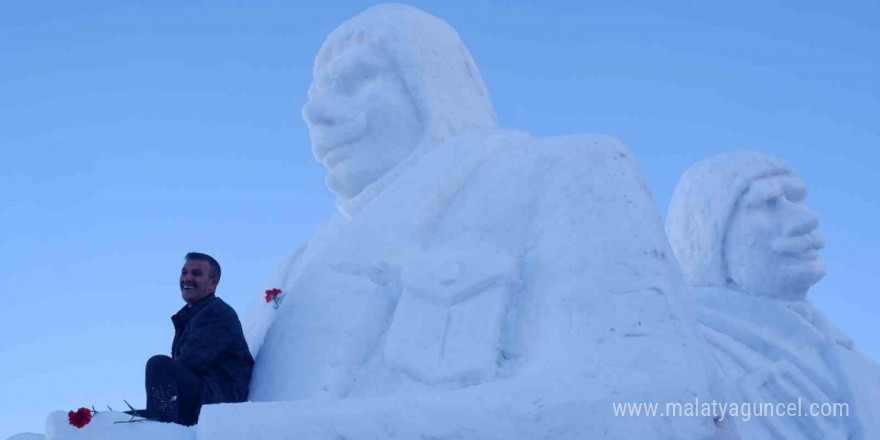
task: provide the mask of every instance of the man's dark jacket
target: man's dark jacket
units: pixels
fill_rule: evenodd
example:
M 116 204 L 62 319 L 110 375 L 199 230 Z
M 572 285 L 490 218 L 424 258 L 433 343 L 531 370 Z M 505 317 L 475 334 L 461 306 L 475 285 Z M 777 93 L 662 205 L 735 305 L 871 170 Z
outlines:
M 243 334 L 241 325 L 235 310 L 219 298 L 211 294 L 191 307 L 185 306 L 171 318 L 176 331 L 172 346 L 172 358 L 200 377 L 202 384 L 202 404 L 246 401 L 254 363 Z

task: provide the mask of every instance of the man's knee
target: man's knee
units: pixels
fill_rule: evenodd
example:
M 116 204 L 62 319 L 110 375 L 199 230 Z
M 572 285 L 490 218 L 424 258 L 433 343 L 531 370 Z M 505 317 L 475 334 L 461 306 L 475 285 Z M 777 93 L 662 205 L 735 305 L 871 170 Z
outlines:
M 155 355 L 148 360 L 146 366 L 146 370 L 147 376 L 158 371 L 167 371 L 173 364 L 173 359 L 168 356 L 164 355 Z

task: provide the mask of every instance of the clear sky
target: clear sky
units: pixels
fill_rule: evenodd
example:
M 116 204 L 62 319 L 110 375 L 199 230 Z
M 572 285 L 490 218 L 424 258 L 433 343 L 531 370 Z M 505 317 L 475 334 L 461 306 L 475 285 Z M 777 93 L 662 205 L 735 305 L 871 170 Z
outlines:
M 94 405 L 125 409 L 122 399 L 143 406 L 143 364 L 152 354 L 169 353 L 173 331 L 169 317 L 183 305 L 176 282 L 184 253 L 194 250 L 213 254 L 224 267 L 218 294 L 243 314 L 252 296 L 262 294 L 266 277 L 334 211 L 333 196 L 323 185 L 324 169 L 311 158 L 307 129 L 299 114 L 311 76 L 312 61 L 327 34 L 340 23 L 374 3 L 363 1 L 231 1 L 52 1 L 7 3 L 0 17 L 0 291 L 4 305 L 0 310 L 0 438 L 22 431 L 42 432 L 47 412 Z M 542 136 L 602 132 L 621 138 L 639 159 L 663 215 L 679 176 L 693 161 L 735 147 L 762 150 L 790 161 L 811 187 L 807 203 L 821 219 L 829 275 L 809 292 L 815 303 L 869 355 L 880 360 L 878 279 L 879 203 L 874 174 L 880 167 L 880 50 L 880 4 L 874 1 L 630 2 L 541 0 L 476 2 L 418 1 L 410 3 L 447 21 L 458 31 L 479 66 L 503 126 Z

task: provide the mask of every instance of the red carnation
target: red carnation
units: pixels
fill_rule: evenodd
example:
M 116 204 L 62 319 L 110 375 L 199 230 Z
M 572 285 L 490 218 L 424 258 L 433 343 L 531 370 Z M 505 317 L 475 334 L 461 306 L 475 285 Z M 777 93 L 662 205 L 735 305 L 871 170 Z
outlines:
M 278 306 L 278 297 L 282 292 L 281 290 L 277 288 L 273 288 L 265 291 L 266 294 L 265 299 L 267 303 L 273 301 L 275 302 L 275 307 L 277 310 Z
M 91 411 L 88 408 L 82 407 L 75 412 L 70 410 L 68 414 L 69 423 L 77 428 L 81 428 L 88 424 L 91 421 L 92 415 Z

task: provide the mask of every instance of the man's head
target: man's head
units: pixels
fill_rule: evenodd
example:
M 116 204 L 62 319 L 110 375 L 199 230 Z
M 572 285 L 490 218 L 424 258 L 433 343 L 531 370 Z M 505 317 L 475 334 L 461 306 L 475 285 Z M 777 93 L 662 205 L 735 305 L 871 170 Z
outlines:
M 806 186 L 786 162 L 768 155 L 751 151 L 735 151 L 704 159 L 687 170 L 682 177 L 674 193 L 667 217 L 666 230 L 684 276 L 690 284 L 700 286 L 731 286 L 756 295 L 789 299 L 802 299 L 810 287 L 824 276 L 824 266 L 816 251 L 825 245 L 817 231 L 818 218 L 801 204 L 806 195 Z
M 427 140 L 444 140 L 457 133 L 478 128 L 497 128 L 497 120 L 481 77 L 469 53 L 454 30 L 436 17 L 411 7 L 397 4 L 384 4 L 375 6 L 345 22 L 330 34 L 316 57 L 309 100 L 301 112 L 309 128 L 315 158 L 328 169 L 327 184 L 342 202 L 353 198 L 412 154 L 418 145 Z
M 191 306 L 197 303 L 206 297 L 215 293 L 221 275 L 221 271 L 219 263 L 209 255 L 195 252 L 190 252 L 185 257 L 185 263 L 181 271 L 179 282 L 181 291 L 182 297 L 187 304 Z

